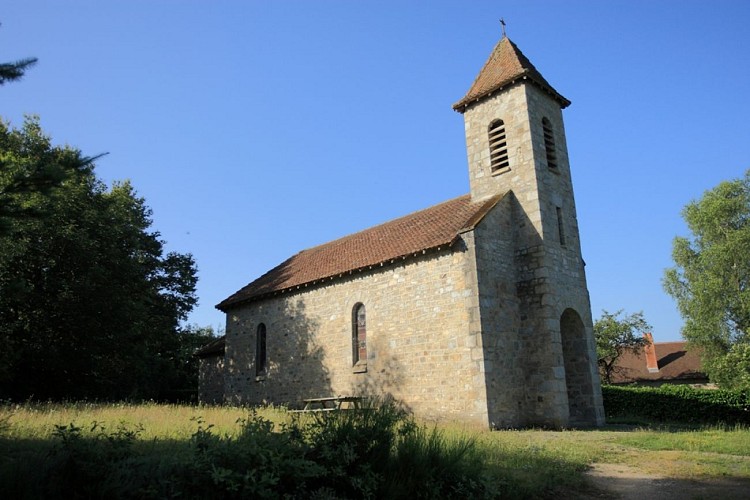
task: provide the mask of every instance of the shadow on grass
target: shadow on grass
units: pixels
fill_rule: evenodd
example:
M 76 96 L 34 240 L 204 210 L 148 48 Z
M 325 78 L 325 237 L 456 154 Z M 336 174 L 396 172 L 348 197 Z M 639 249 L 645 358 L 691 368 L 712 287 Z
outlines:
M 139 498 L 160 497 L 162 493 L 174 492 L 181 475 L 191 460 L 191 446 L 189 441 L 163 440 L 127 442 L 117 437 L 109 436 L 105 438 L 77 437 L 64 441 L 60 439 L 20 439 L 0 438 L 0 489 L 4 498 L 23 499 L 111 498 Z
M 139 440 L 137 428 L 120 428 L 106 432 L 95 429 L 85 431 L 72 425 L 57 428 L 51 439 L 12 439 L 0 436 L 0 490 L 5 498 L 196 498 L 544 498 L 587 489 L 583 476 L 585 462 L 566 459 L 541 447 L 509 447 L 484 435 L 453 435 L 416 424 L 413 419 L 397 408 L 388 405 L 359 412 L 354 410 L 331 413 L 299 425 L 294 420 L 278 426 L 252 413 L 242 424 L 242 430 L 233 436 L 217 435 L 201 422 L 190 440 Z

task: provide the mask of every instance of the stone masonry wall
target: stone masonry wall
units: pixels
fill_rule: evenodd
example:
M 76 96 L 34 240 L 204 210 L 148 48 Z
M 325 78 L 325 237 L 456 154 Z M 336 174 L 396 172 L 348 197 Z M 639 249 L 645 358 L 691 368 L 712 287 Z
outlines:
M 488 423 L 486 394 L 483 386 L 484 359 L 479 338 L 479 306 L 476 291 L 476 276 L 473 264 L 473 234 L 469 232 L 452 249 L 434 253 L 309 289 L 302 293 L 283 295 L 238 307 L 227 314 L 226 341 L 227 367 L 225 398 L 234 402 L 253 404 L 267 402 L 297 405 L 305 398 L 364 393 L 389 394 L 406 403 L 417 415 L 430 419 L 458 419 L 486 427 Z M 357 373 L 352 364 L 352 310 L 358 302 L 366 305 L 367 367 L 365 373 Z M 267 328 L 268 372 L 258 375 L 255 371 L 255 334 L 261 321 Z
M 464 114 L 467 138 L 467 149 L 472 196 L 477 199 L 508 191 L 514 193 L 510 199 L 513 218 L 510 232 L 514 245 L 512 254 L 503 256 L 516 267 L 509 284 L 516 301 L 504 301 L 517 306 L 515 335 L 516 357 L 518 379 L 515 405 L 521 420 L 518 425 L 538 425 L 561 426 L 567 425 L 568 413 L 564 368 L 556 363 L 562 359 L 559 343 L 553 346 L 555 332 L 560 328 L 553 325 L 554 311 L 542 302 L 552 296 L 553 289 L 548 281 L 550 270 L 545 263 L 544 224 L 535 153 L 534 130 L 535 124 L 530 121 L 530 104 L 527 89 L 532 85 L 520 82 L 469 107 Z M 491 172 L 488 126 L 496 119 L 502 119 L 505 125 L 510 169 Z M 489 265 L 485 270 L 479 269 L 478 276 L 496 277 L 496 271 Z M 488 314 L 493 314 L 492 308 L 487 308 Z M 488 233 L 488 239 L 497 236 Z
M 395 396 L 421 417 L 458 420 L 497 427 L 532 425 L 600 425 L 604 418 L 596 361 L 592 322 L 561 111 L 558 103 L 530 82 L 521 82 L 469 106 L 464 113 L 472 199 L 477 200 L 507 193 L 474 229 L 463 234 L 460 242 L 448 249 L 290 293 L 239 306 L 227 314 L 225 398 L 231 402 L 297 404 L 304 398 L 363 393 Z M 509 168 L 491 173 L 488 127 L 497 118 L 504 120 L 508 149 Z M 367 351 L 366 370 L 352 364 L 352 312 L 360 302 L 366 309 Z M 267 330 L 268 369 L 258 374 L 255 369 L 256 331 L 262 322 Z M 548 168 L 541 121 L 544 116 L 552 123 L 558 168 Z
M 505 281 L 505 274 L 490 257 L 478 265 L 480 291 L 486 298 L 487 307 L 482 308 L 483 318 L 503 314 L 491 306 L 493 294 L 500 304 L 512 304 L 517 318 L 515 345 L 518 350 L 516 372 L 520 378 L 516 404 L 524 425 L 566 426 L 570 424 L 570 397 L 576 397 L 576 407 L 590 406 L 590 424 L 598 423 L 601 407 L 601 398 L 595 366 L 595 353 L 589 301 L 580 249 L 577 220 L 561 110 L 558 103 L 535 85 L 527 82 L 514 85 L 469 107 L 464 114 L 472 196 L 475 200 L 510 190 L 513 218 L 510 231 L 513 235 L 514 247 L 510 256 L 507 249 L 495 249 L 505 260 L 514 262 L 516 273 L 510 282 Z M 491 172 L 488 127 L 496 119 L 503 119 L 506 131 L 509 169 Z M 548 168 L 542 125 L 543 116 L 550 121 L 554 135 L 557 169 Z M 580 316 L 584 328 L 577 333 L 561 332 L 562 314 L 570 309 Z M 483 285 L 483 277 L 492 277 L 499 283 L 513 283 L 515 298 L 500 299 L 500 294 Z M 482 322 L 486 332 L 495 331 L 508 321 Z M 506 400 L 490 413 L 499 421 L 503 421 L 501 408 L 508 405 Z M 558 219 L 559 208 L 565 242 L 561 246 Z M 587 391 L 590 396 L 584 404 L 581 394 Z M 488 234 L 488 241 L 505 236 Z
M 514 196 L 509 192 L 475 229 L 475 242 L 481 324 L 481 331 L 477 334 L 483 348 L 484 364 L 484 384 L 486 388 L 490 421 L 493 428 L 517 427 L 524 424 L 524 419 L 519 410 L 523 396 L 524 376 L 519 357 L 522 353 L 519 336 L 520 306 L 516 291 L 517 267 L 514 261 L 513 212 Z
M 199 363 L 199 401 L 205 403 L 219 403 L 223 401 L 224 397 L 224 355 L 223 353 L 212 356 L 208 356 L 200 358 Z
M 512 190 L 523 209 L 524 220 L 518 220 L 523 224 L 522 229 L 524 233 L 518 242 L 535 239 L 542 232 L 541 215 L 539 208 L 536 172 L 533 166 L 533 148 L 526 91 L 528 85 L 518 84 L 468 107 L 464 114 L 468 163 L 472 198 L 478 200 Z M 495 119 L 502 119 L 505 124 L 509 169 L 493 173 L 491 169 L 488 127 Z
M 541 244 L 536 250 L 540 255 L 540 261 L 534 271 L 533 281 L 536 285 L 535 295 L 540 301 L 540 318 L 547 323 L 550 336 L 533 343 L 540 357 L 548 357 L 553 371 L 551 380 L 540 383 L 544 386 L 555 386 L 566 392 L 557 399 L 565 402 L 568 424 L 599 425 L 603 423 L 603 410 L 598 374 L 590 304 L 581 249 L 572 181 L 562 114 L 560 106 L 536 86 L 528 85 L 526 89 L 533 149 L 534 167 L 538 184 L 539 207 L 543 222 Z M 548 118 L 553 132 L 558 168 L 550 169 L 547 164 L 542 124 L 542 118 Z M 580 328 L 571 326 L 578 323 L 571 319 L 571 312 L 580 319 Z M 549 411 L 537 405 L 537 412 L 544 413 Z M 560 239 L 560 221 L 564 240 Z M 558 221 L 558 208 L 562 219 Z

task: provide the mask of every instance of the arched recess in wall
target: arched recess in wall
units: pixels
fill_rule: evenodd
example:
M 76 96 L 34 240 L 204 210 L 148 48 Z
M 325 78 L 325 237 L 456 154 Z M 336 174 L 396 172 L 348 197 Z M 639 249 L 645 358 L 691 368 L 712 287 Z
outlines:
M 589 424 L 595 421 L 595 414 L 591 362 L 588 351 L 585 327 L 580 316 L 575 310 L 568 308 L 563 313 L 560 320 L 560 328 L 570 417 L 569 425 Z

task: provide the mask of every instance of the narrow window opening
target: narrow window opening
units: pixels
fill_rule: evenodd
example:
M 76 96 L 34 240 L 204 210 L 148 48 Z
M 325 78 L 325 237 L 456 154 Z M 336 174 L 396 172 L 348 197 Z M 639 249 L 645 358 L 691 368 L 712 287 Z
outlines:
M 509 163 L 506 134 L 503 120 L 495 120 L 490 126 L 488 131 L 489 137 L 490 161 L 492 173 L 500 170 L 509 168 Z
M 561 246 L 565 246 L 566 244 L 564 228 L 563 223 L 563 219 L 562 210 L 560 207 L 556 207 L 557 223 L 558 227 L 559 241 Z
M 546 117 L 542 119 L 543 133 L 547 164 L 550 169 L 554 169 L 557 168 L 557 164 L 556 151 L 553 131 L 549 121 Z
M 256 376 L 261 376 L 266 374 L 267 364 L 267 351 L 266 326 L 262 323 L 258 326 L 256 338 L 256 358 L 255 362 L 256 370 Z
M 367 359 L 366 332 L 366 314 L 365 307 L 362 303 L 355 305 L 352 317 L 352 343 L 353 365 L 356 366 L 362 366 L 366 365 Z

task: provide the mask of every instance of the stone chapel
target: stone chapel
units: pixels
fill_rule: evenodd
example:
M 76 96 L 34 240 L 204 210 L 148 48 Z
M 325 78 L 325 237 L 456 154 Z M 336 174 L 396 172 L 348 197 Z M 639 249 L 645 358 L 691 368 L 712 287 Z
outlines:
M 468 194 L 296 254 L 216 305 L 227 315 L 226 336 L 201 350 L 201 398 L 248 404 L 297 404 L 305 398 L 357 394 L 392 395 L 423 419 L 456 420 L 493 428 L 532 426 L 593 426 L 605 423 L 586 278 L 581 251 L 562 111 L 571 102 L 556 91 L 510 39 L 503 35 L 468 91 L 452 108 L 464 116 L 470 187 Z

